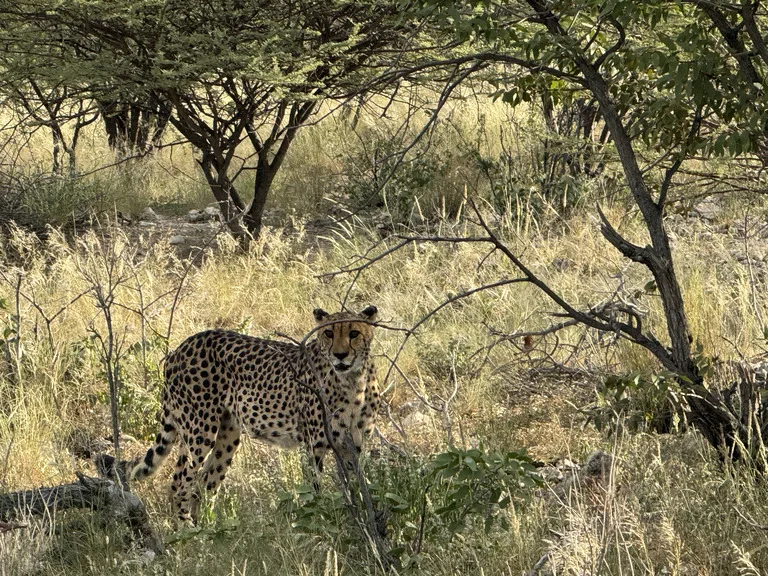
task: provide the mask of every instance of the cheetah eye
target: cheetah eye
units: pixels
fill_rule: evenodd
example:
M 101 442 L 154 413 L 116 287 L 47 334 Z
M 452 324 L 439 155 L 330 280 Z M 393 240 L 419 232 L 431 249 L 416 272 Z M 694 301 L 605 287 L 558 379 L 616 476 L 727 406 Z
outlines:
M 325 330 L 325 332 L 324 333 L 327 338 L 332 339 L 334 334 L 332 330 Z
M 354 339 L 358 337 L 360 334 L 360 332 L 356 330 L 352 330 L 349 334 L 350 339 Z

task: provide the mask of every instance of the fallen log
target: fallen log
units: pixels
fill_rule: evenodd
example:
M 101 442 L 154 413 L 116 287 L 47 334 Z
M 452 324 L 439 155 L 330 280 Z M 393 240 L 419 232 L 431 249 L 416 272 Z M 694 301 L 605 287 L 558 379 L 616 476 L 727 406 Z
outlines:
M 111 518 L 127 523 L 141 546 L 157 554 L 163 551 L 162 541 L 151 527 L 145 507 L 139 498 L 134 494 L 124 490 L 113 481 L 99 478 L 88 477 L 78 473 L 78 481 L 73 483 L 21 491 L 0 495 L 0 519 L 7 520 L 15 517 L 38 516 L 52 517 L 56 512 L 76 508 L 87 509 L 106 512 Z

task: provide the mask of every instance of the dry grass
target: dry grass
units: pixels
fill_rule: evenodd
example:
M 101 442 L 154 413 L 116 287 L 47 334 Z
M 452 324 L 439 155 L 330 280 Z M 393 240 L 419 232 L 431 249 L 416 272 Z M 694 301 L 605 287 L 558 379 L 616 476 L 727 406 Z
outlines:
M 107 226 L 73 240 L 54 233 L 44 245 L 19 230 L 5 242 L 0 267 L 0 367 L 0 484 L 5 491 L 70 481 L 74 471 L 91 465 L 72 454 L 85 446 L 97 449 L 110 434 L 107 389 L 97 343 L 107 327 L 92 295 L 95 285 L 115 287 L 114 324 L 121 346 L 123 431 L 137 440 L 125 442 L 128 453 L 141 453 L 153 431 L 161 384 L 160 371 L 170 319 L 170 349 L 194 331 L 217 325 L 267 337 L 279 332 L 300 338 L 311 327 L 313 307 L 338 308 L 352 278 L 342 275 L 330 280 L 319 275 L 339 268 L 369 247 L 378 233 L 359 223 L 327 232 L 325 240 L 309 237 L 301 226 L 303 207 L 335 191 L 356 149 L 347 124 L 338 119 L 303 132 L 280 180 L 275 205 L 298 212 L 299 229 L 287 234 L 272 228 L 244 255 L 225 236 L 194 264 L 178 259 L 166 243 Z M 550 550 L 548 569 L 559 574 L 757 574 L 768 569 L 762 526 L 768 510 L 765 485 L 740 470 L 723 469 L 694 434 L 668 438 L 649 435 L 606 437 L 585 426 L 578 408 L 590 401 L 597 376 L 571 381 L 539 371 L 551 349 L 544 341 L 525 353 L 507 344 L 479 354 L 495 340 L 491 330 L 507 332 L 546 327 L 554 307 L 530 286 L 512 285 L 454 304 L 431 319 L 405 347 L 386 387 L 394 423 L 383 417 L 379 425 L 385 436 L 416 456 L 445 447 L 447 436 L 443 416 L 422 407 L 414 418 L 409 407 L 418 394 L 445 398 L 458 389 L 451 407 L 453 437 L 457 443 L 503 449 L 527 447 L 536 458 L 581 460 L 596 447 L 614 453 L 612 482 L 594 489 L 547 495 L 510 512 L 510 531 L 486 534 L 477 529 L 452 542 L 424 548 L 416 574 L 522 574 Z M 176 534 L 166 499 L 168 469 L 137 489 L 165 537 L 178 537 L 168 556 L 147 564 L 120 528 L 95 515 L 70 513 L 54 522 L 29 519 L 27 528 L 0 536 L 0 574 L 102 574 L 106 566 L 120 574 L 366 574 L 375 572 L 366 551 L 340 537 L 300 535 L 277 505 L 280 490 L 289 490 L 301 479 L 299 455 L 247 443 L 199 535 Z M 733 260 L 739 240 L 695 219 L 674 223 L 676 256 L 694 334 L 708 355 L 728 358 L 759 353 L 765 305 L 755 294 L 764 287 L 760 278 L 753 287 L 749 268 Z M 656 297 L 639 294 L 649 279 L 641 267 L 626 264 L 601 238 L 596 220 L 589 211 L 578 211 L 566 219 L 506 212 L 497 224 L 512 248 L 563 296 L 582 307 L 607 297 L 620 287 L 648 310 L 646 325 L 661 334 L 662 318 Z M 349 307 L 376 303 L 388 325 L 407 328 L 452 294 L 516 273 L 498 254 L 487 258 L 485 246 L 464 244 L 411 246 L 369 268 L 350 289 Z M 117 190 L 115 198 L 136 210 L 147 203 L 195 206 L 201 182 L 188 149 L 178 148 L 126 169 L 112 169 L 100 175 Z M 644 352 L 601 335 L 563 332 L 554 359 L 593 374 L 657 368 Z M 478 181 L 474 166 L 457 156 L 418 202 L 434 211 Z M 509 125 L 504 111 L 485 109 L 482 136 L 471 141 L 487 155 L 499 154 L 499 127 L 516 130 L 522 156 L 535 139 L 522 118 Z M 402 342 L 401 332 L 379 329 L 376 347 L 382 375 Z M 631 239 L 644 242 L 641 224 L 617 202 L 605 210 Z M 479 114 L 469 107 L 455 111 L 456 134 L 471 135 Z M 432 225 L 434 233 L 473 233 L 470 224 L 446 217 Z M 362 128 L 384 139 L 393 128 L 370 117 Z M 95 141 L 84 164 L 100 165 L 103 143 Z M 579 344 L 579 352 L 571 357 L 564 346 Z M 42 152 L 26 159 L 41 162 Z

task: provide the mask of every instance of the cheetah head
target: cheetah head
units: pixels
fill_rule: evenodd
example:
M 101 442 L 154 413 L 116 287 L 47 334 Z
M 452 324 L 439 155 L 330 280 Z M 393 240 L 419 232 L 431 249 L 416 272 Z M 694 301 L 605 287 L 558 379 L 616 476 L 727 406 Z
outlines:
M 368 358 L 371 342 L 373 338 L 373 324 L 377 318 L 377 307 L 369 306 L 358 314 L 347 312 L 342 312 L 330 314 L 321 309 L 315 309 L 313 313 L 319 326 L 317 338 L 321 348 L 328 358 L 336 372 L 341 375 L 359 372 Z

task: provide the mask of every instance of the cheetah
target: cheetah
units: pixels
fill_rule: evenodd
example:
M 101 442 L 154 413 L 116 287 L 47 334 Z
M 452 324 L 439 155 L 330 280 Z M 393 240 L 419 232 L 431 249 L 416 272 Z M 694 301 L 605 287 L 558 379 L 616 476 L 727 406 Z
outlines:
M 181 440 L 171 489 L 174 509 L 180 521 L 192 525 L 197 519 L 201 486 L 215 494 L 224 479 L 240 443 L 241 433 L 283 448 L 303 447 L 307 450 L 316 483 L 323 466 L 323 458 L 329 447 L 320 395 L 328 409 L 329 429 L 336 440 L 350 433 L 358 452 L 362 449 L 364 438 L 372 432 L 380 401 L 374 365 L 370 350 L 377 313 L 376 306 L 370 306 L 358 314 L 346 312 L 330 314 L 321 309 L 314 310 L 317 336 L 306 344 L 303 356 L 300 346 L 293 343 L 257 338 L 226 330 L 207 330 L 189 337 L 168 357 L 165 367 L 165 386 L 162 403 L 162 429 L 142 460 L 134 463 L 129 474 L 132 481 L 151 475 L 168 456 L 177 437 Z

